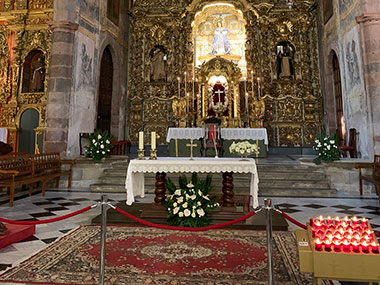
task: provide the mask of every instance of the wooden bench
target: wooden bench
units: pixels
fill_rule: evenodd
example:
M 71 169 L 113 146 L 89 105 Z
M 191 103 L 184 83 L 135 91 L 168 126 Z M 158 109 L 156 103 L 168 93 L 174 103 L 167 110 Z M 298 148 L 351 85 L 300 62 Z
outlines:
M 372 163 L 357 163 L 355 167 L 359 169 L 359 179 L 360 195 L 364 194 L 363 193 L 363 180 L 364 180 L 371 183 L 375 185 L 376 191 L 379 197 L 379 202 L 380 200 L 380 155 L 375 155 L 374 158 L 374 162 Z M 372 168 L 372 175 L 363 175 L 361 169 L 364 168 Z
M 16 187 L 24 185 L 29 185 L 29 194 L 31 195 L 34 183 L 38 182 L 42 182 L 42 195 L 45 195 L 47 184 L 51 179 L 56 179 L 56 188 L 59 184 L 60 176 L 67 175 L 69 176 L 68 183 L 68 188 L 71 188 L 72 172 L 72 166 L 74 165 L 74 161 L 70 160 L 61 160 L 59 153 L 47 153 L 45 154 L 30 155 L 28 154 L 14 154 L 0 157 L 0 187 L 7 187 L 10 197 L 10 206 L 13 206 L 14 196 Z M 70 164 L 69 169 L 65 170 L 61 168 L 62 164 Z

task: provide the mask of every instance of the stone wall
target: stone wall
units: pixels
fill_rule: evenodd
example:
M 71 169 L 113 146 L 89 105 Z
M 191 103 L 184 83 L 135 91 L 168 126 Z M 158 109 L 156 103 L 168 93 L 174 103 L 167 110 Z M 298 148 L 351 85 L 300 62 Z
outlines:
M 367 20 L 366 13 L 371 13 L 372 18 L 373 12 L 380 11 L 378 1 L 368 1 L 340 0 L 334 2 L 334 14 L 325 24 L 322 20 L 323 16 L 322 1 L 319 1 L 319 21 L 320 31 L 319 35 L 320 47 L 320 60 L 323 84 L 322 89 L 325 105 L 325 119 L 326 127 L 330 132 L 335 132 L 337 125 L 335 114 L 335 94 L 333 82 L 332 57 L 335 52 L 339 61 L 342 84 L 344 120 L 346 135 L 351 127 L 358 131 L 358 151 L 359 157 L 372 158 L 374 153 L 379 152 L 380 116 L 374 111 L 380 107 L 380 98 L 374 95 L 379 93 L 380 83 L 376 73 L 380 72 L 378 67 L 380 60 L 379 48 L 377 44 L 380 32 L 380 26 L 376 17 Z

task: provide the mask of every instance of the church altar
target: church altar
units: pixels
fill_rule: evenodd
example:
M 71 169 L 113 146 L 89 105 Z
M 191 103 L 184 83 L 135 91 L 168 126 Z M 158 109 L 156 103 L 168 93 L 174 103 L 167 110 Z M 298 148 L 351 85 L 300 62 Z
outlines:
M 266 128 L 221 128 L 221 137 L 223 140 L 224 157 L 236 157 L 237 155 L 229 151 L 229 147 L 234 140 L 236 142 L 246 140 L 253 144 L 258 144 L 259 150 L 259 154 L 255 157 L 266 157 L 268 146 L 268 137 Z M 169 128 L 166 139 L 169 144 L 169 156 L 178 157 L 189 157 L 189 150 L 186 146 L 190 141 L 192 139 L 199 147 L 194 148 L 194 157 L 200 156 L 200 142 L 205 134 L 204 128 Z
M 258 207 L 258 176 L 256 164 L 254 158 L 247 161 L 241 161 L 236 158 L 195 158 L 193 161 L 188 158 L 180 158 L 158 157 L 157 160 L 141 160 L 135 159 L 130 161 L 127 171 L 125 186 L 127 195 L 127 205 L 131 205 L 135 200 L 135 196 L 144 197 L 145 192 L 144 185 L 144 173 L 157 173 L 156 178 L 156 192 L 155 202 L 164 201 L 165 191 L 165 187 L 162 188 L 165 178 L 166 173 L 222 173 L 225 180 L 227 175 L 230 183 L 232 180 L 232 173 L 251 173 L 250 189 L 251 203 L 254 208 Z M 223 197 L 227 195 L 227 199 L 233 199 L 233 187 L 231 196 L 223 190 Z M 223 180 L 223 188 L 227 187 Z M 161 195 L 161 197 L 156 196 Z

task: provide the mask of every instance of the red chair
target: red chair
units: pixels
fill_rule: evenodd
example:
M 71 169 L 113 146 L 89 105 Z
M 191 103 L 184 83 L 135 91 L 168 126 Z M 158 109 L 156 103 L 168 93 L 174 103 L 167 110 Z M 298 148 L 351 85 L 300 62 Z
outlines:
M 357 133 L 355 128 L 351 128 L 349 131 L 349 144 L 347 145 L 338 146 L 338 148 L 342 151 L 342 155 L 343 157 L 347 157 L 347 151 L 349 151 L 351 159 L 352 158 L 357 158 L 357 145 L 356 141 Z
M 211 149 L 216 150 L 219 157 L 223 157 L 223 141 L 221 137 L 221 128 L 220 123 L 222 122 L 218 119 L 214 118 L 211 118 L 214 120 L 206 120 L 206 122 L 204 128 L 204 136 L 202 140 L 201 151 L 201 155 L 207 157 L 207 151 Z

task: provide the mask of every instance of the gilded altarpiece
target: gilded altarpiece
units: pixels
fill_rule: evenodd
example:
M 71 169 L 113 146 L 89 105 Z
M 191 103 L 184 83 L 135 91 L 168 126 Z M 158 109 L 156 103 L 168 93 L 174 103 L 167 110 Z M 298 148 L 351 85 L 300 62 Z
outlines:
M 3 21 L 0 27 L 0 79 L 1 83 L 0 90 L 0 126 L 8 129 L 8 142 L 16 151 L 18 144 L 18 133 L 20 125 L 20 119 L 23 112 L 28 109 L 32 108 L 38 111 L 39 115 L 39 126 L 35 129 L 36 137 L 36 141 L 42 141 L 42 139 L 37 137 L 44 135 L 45 123 L 46 103 L 47 99 L 46 95 L 48 79 L 48 74 L 49 58 L 52 40 L 48 22 L 53 20 L 53 0 L 29 0 L 17 1 L 5 0 L 0 8 L 0 22 Z M 25 74 L 24 68 L 28 57 L 31 59 L 32 55 L 39 55 L 43 60 L 40 64 L 40 72 L 43 72 L 43 80 L 41 89 L 29 90 L 25 88 L 23 81 Z M 39 146 L 40 150 L 43 146 Z
M 246 64 L 246 70 L 241 70 L 243 76 L 237 80 L 241 82 L 233 88 L 239 108 L 236 113 L 243 118 L 245 106 L 252 100 L 259 98 L 265 101 L 265 109 L 264 126 L 268 131 L 270 146 L 281 146 L 296 147 L 311 146 L 316 135 L 322 129 L 322 99 L 320 91 L 317 44 L 315 0 L 297 0 L 291 9 L 286 5 L 286 1 L 257 0 L 253 1 L 222 1 L 231 6 L 232 14 L 241 13 L 243 18 L 241 30 L 245 32 L 245 45 L 239 43 L 244 52 L 242 57 Z M 175 120 L 170 108 L 172 100 L 184 96 L 200 98 L 201 94 L 200 82 L 194 82 L 193 78 L 199 78 L 207 75 L 199 73 L 201 69 L 195 66 L 194 51 L 199 51 L 199 43 L 194 40 L 195 36 L 193 27 L 197 14 L 201 13 L 210 2 L 217 6 L 217 2 L 205 1 L 143 0 L 137 2 L 131 11 L 132 17 L 130 41 L 128 107 L 130 136 L 133 143 L 137 142 L 138 131 L 144 129 L 148 139 L 149 133 L 154 130 L 159 134 L 158 143 L 164 144 L 168 127 L 175 126 Z M 152 75 L 153 68 L 160 71 Z M 199 102 L 189 107 L 201 105 Z M 206 61 L 209 56 L 203 56 Z

